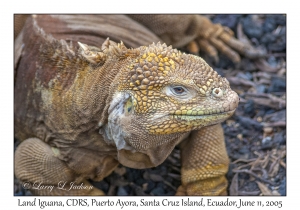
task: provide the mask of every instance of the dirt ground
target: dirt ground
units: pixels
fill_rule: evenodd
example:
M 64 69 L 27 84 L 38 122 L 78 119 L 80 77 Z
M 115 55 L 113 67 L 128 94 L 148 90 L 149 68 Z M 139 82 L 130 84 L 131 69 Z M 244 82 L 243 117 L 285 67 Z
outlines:
M 201 56 L 220 74 L 228 79 L 232 88 L 240 95 L 240 104 L 234 116 L 222 123 L 224 130 L 227 150 L 231 162 L 227 176 L 229 182 L 228 195 L 245 195 L 249 196 L 266 195 L 286 195 L 286 15 L 275 14 L 262 15 L 257 14 L 249 15 L 242 15 L 207 15 L 213 22 L 222 24 L 232 29 L 235 33 L 239 40 L 247 42 L 265 52 L 266 56 L 259 59 L 251 60 L 243 57 L 239 64 L 234 64 L 221 54 L 218 64 L 211 58 L 200 52 Z M 93 185 L 101 189 L 108 195 L 174 195 L 180 183 L 180 150 L 176 148 L 163 164 L 155 168 L 141 170 L 126 168 L 120 165 L 112 174 L 100 182 L 93 182 Z M 26 191 L 15 181 L 15 195 L 30 195 L 30 191 Z

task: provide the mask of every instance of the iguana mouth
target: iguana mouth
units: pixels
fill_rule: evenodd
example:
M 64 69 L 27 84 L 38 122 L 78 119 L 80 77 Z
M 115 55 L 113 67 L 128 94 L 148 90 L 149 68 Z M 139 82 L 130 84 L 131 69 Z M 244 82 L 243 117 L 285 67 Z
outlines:
M 209 116 L 213 116 L 223 114 L 229 114 L 234 113 L 236 109 L 233 109 L 233 110 L 222 112 L 213 113 L 209 114 L 201 114 L 203 115 L 196 114 L 192 115 L 194 114 L 170 114 L 170 116 L 174 116 L 187 117 L 200 117 Z
M 223 112 L 209 114 L 197 115 L 177 114 L 169 114 L 157 115 L 153 117 L 151 121 L 153 122 L 157 122 L 157 120 L 159 120 L 163 118 L 171 118 L 177 120 L 198 120 L 206 118 L 222 118 L 226 117 L 226 118 L 231 115 L 235 112 L 235 108 L 234 110 Z M 213 122 L 213 119 L 212 120 Z

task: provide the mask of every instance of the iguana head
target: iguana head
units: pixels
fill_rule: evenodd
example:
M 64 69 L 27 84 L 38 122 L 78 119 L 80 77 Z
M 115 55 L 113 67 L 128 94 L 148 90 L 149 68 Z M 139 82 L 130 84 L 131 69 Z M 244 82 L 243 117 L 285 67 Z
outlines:
M 119 151 L 119 161 L 125 165 L 133 167 L 149 167 L 157 165 L 163 161 L 185 134 L 193 130 L 201 129 L 202 127 L 220 123 L 232 115 L 237 107 L 239 99 L 237 94 L 231 90 L 228 81 L 219 75 L 200 57 L 183 53 L 164 44 L 153 44 L 147 47 L 142 47 L 135 49 L 127 49 L 123 44 L 115 45 L 109 48 L 107 42 L 103 52 L 109 54 L 108 52 L 117 52 L 119 59 L 116 63 L 116 68 L 120 68 L 119 74 L 116 76 L 111 88 L 112 92 L 112 99 L 108 111 L 108 122 L 104 127 L 104 133 L 108 142 L 113 142 Z

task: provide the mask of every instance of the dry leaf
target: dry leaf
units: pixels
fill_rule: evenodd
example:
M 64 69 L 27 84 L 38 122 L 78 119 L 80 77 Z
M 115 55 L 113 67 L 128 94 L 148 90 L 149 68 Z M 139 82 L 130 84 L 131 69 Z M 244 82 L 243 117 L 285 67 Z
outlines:
M 155 182 L 159 182 L 164 180 L 162 176 L 157 174 L 150 174 L 149 172 L 149 176 L 151 180 Z
M 231 184 L 229 190 L 229 195 L 233 196 L 237 196 L 239 195 L 238 192 L 238 173 L 236 173 L 233 178 L 231 182 Z
M 279 157 L 278 159 L 274 161 L 270 167 L 269 174 L 270 177 L 274 177 L 278 174 L 280 163 Z
M 143 191 L 146 191 L 148 187 L 148 183 L 144 183 L 143 185 L 142 183 L 142 187 Z
M 147 180 L 149 180 L 149 179 L 155 182 L 160 182 L 164 180 L 162 176 L 161 175 L 153 174 L 152 174 L 147 171 L 145 171 L 143 175 L 143 178 Z
M 266 185 L 258 181 L 255 182 L 257 183 L 260 190 L 263 196 L 264 195 L 274 195 L 272 193 Z
M 269 162 L 270 158 L 269 153 L 264 160 L 262 162 L 262 167 L 264 170 L 267 166 Z

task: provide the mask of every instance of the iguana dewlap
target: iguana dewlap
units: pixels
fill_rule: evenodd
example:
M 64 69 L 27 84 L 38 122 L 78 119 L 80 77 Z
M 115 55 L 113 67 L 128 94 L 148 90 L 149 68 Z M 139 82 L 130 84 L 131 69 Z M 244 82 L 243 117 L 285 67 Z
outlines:
M 122 42 L 118 43 L 106 39 L 101 46 L 86 45 L 85 40 L 98 40 L 93 35 L 80 34 L 80 27 L 68 20 L 62 23 L 58 20 L 64 16 L 50 17 L 52 22 L 57 21 L 57 25 L 49 24 L 50 28 L 45 29 L 45 16 L 37 16 L 28 19 L 20 39 L 24 45 L 16 74 L 14 109 L 15 113 L 15 136 L 22 141 L 15 153 L 15 175 L 23 182 L 38 183 L 57 186 L 60 182 L 89 184 L 88 179 L 99 181 L 112 172 L 119 163 L 131 168 L 143 168 L 154 167 L 162 163 L 179 142 L 182 152 L 182 184 L 176 193 L 180 195 L 213 195 L 226 194 L 227 181 L 225 177 L 229 163 L 225 147 L 223 133 L 220 123 L 232 115 L 237 107 L 239 99 L 237 94 L 231 90 L 228 81 L 220 76 L 200 57 L 183 53 L 165 44 L 157 43 L 128 49 Z M 104 193 L 96 188 L 65 191 L 55 188 L 51 191 L 47 190 L 32 190 L 37 195 L 100 195 Z M 56 28 L 55 38 L 48 33 Z M 70 43 L 69 40 L 80 41 Z M 75 36 L 67 31 L 73 31 Z

